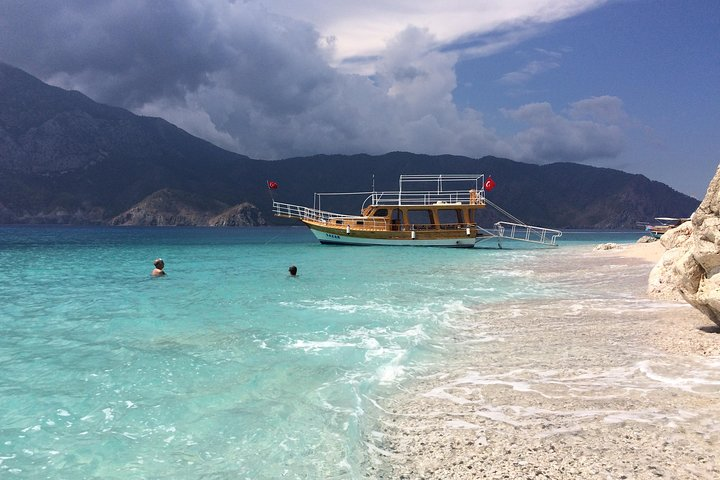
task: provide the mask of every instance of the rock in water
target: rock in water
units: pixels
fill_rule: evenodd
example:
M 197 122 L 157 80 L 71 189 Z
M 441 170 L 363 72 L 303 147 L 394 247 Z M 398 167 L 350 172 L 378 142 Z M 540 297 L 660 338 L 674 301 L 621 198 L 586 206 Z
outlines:
M 608 250 L 620 248 L 620 245 L 616 243 L 605 243 L 595 246 L 593 250 L 596 251 Z
M 658 240 L 654 237 L 652 236 L 646 235 L 638 239 L 636 243 L 644 244 L 645 243 L 652 243 Z
M 683 298 L 720 326 L 720 164 L 708 188 L 705 198 L 692 216 L 690 221 L 672 229 L 662 236 L 661 241 L 667 250 L 660 261 L 653 269 L 649 278 L 649 293 L 656 298 L 671 299 Z

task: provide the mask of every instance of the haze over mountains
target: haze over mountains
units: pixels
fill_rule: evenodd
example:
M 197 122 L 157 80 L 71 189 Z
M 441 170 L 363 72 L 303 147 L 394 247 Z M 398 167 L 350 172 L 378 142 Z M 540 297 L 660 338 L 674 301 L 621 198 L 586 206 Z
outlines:
M 278 200 L 312 206 L 314 191 L 369 191 L 374 183 L 377 190 L 396 190 L 399 174 L 480 173 L 491 175 L 498 185 L 487 197 L 527 223 L 558 228 L 634 228 L 639 221 L 648 221 L 657 216 L 689 216 L 700 201 L 640 175 L 570 163 L 542 165 L 526 164 L 489 156 L 477 159 L 449 155 L 433 156 L 396 152 L 378 156 L 360 155 L 323 155 L 274 161 L 256 160 L 221 149 L 178 128 L 162 119 L 137 116 L 126 110 L 97 103 L 82 94 L 53 87 L 16 68 L 0 63 L 0 223 L 152 225 L 210 225 L 231 226 L 285 223 L 272 217 L 272 203 L 265 183 L 270 178 L 281 186 L 273 193 Z M 322 206 L 357 215 L 363 197 L 353 202 Z M 492 210 L 477 220 L 487 226 L 501 217 Z

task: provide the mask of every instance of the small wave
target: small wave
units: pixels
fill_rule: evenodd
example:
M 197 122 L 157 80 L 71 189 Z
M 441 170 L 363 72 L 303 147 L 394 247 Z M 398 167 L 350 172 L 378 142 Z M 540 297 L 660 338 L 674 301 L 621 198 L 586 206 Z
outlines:
M 357 345 L 353 343 L 349 343 L 331 340 L 315 341 L 298 340 L 289 347 L 296 348 L 309 352 L 317 351 L 327 349 L 350 348 L 355 348 Z
M 683 371 L 681 375 L 675 377 L 672 373 L 672 370 L 678 367 L 666 365 L 658 365 L 654 368 L 650 361 L 643 361 L 638 364 L 638 369 L 649 379 L 659 383 L 662 386 L 668 386 L 692 393 L 711 393 L 715 394 L 720 393 L 720 372 L 717 371 L 715 362 L 711 360 L 707 368 L 702 370 L 697 370 Z M 660 373 L 656 370 L 667 368 L 671 371 L 664 373 Z M 695 376 L 686 376 L 687 372 Z

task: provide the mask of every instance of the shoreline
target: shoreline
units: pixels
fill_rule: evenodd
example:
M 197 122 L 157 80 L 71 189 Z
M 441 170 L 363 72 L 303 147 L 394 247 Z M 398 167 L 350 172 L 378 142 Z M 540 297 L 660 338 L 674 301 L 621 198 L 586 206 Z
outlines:
M 659 240 L 646 243 L 620 244 L 612 248 L 605 250 L 596 250 L 597 253 L 604 254 L 613 255 L 626 258 L 634 258 L 646 261 L 655 264 L 659 262 L 666 249 Z
M 654 343 L 668 352 L 674 352 L 689 355 L 720 356 L 720 328 L 698 311 L 684 302 L 668 302 L 656 298 L 655 303 L 670 305 L 666 308 L 680 308 L 688 311 L 686 315 L 668 320 L 669 324 L 664 326 L 660 333 L 655 333 Z M 631 259 L 637 259 L 648 262 L 654 265 L 659 262 L 666 250 L 659 240 L 648 243 L 637 243 L 625 245 L 604 251 L 596 251 L 595 253 Z M 665 335 L 670 328 L 672 335 Z M 707 335 L 717 333 L 717 336 Z
M 460 345 L 448 363 L 381 401 L 376 435 L 377 453 L 372 478 L 438 479 L 517 478 L 562 479 L 587 478 L 683 478 L 714 479 L 720 475 L 720 329 L 688 304 L 652 300 L 646 296 L 647 276 L 664 251 L 659 241 L 588 252 L 586 248 L 569 253 L 556 273 L 577 292 L 577 298 L 524 301 L 507 306 L 515 315 L 490 325 L 503 341 Z M 481 328 L 494 319 L 477 312 L 477 321 Z M 584 269 L 568 273 L 560 270 L 584 264 Z M 532 273 L 539 277 L 546 276 L 545 267 Z M 533 318 L 531 323 L 520 324 L 516 318 Z M 577 276 L 594 276 L 587 284 Z M 588 289 L 593 290 L 593 299 L 586 299 Z

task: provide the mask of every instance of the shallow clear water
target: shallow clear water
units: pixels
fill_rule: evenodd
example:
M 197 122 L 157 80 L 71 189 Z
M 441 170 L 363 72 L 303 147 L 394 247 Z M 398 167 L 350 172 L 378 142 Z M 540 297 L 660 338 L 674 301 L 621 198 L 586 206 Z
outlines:
M 442 363 L 469 325 L 466 321 L 484 307 L 512 300 L 538 301 L 558 297 L 557 283 L 538 282 L 529 266 L 561 260 L 564 248 L 591 243 L 635 241 L 643 233 L 566 232 L 558 250 L 504 250 L 321 246 L 305 228 L 214 229 L 1 227 L 0 238 L 0 476 L 13 475 L 22 478 L 362 478 L 368 451 L 364 430 L 368 405 L 388 385 L 396 387 Z M 167 277 L 150 278 L 153 258 L 165 259 Z M 473 342 L 492 342 L 496 333 L 473 327 Z M 286 270 L 291 263 L 298 266 L 300 276 L 291 279 Z

